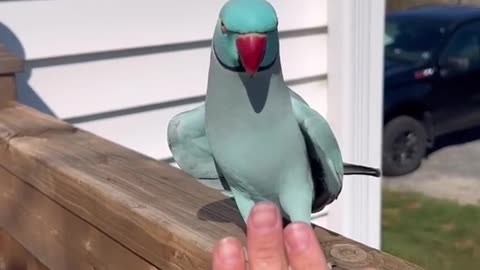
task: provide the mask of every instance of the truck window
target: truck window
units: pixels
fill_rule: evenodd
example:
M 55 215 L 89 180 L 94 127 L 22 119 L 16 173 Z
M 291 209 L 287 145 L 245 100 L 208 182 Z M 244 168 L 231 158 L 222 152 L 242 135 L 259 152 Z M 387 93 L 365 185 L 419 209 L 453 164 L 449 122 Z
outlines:
M 454 66 L 463 70 L 471 70 L 480 68 L 480 22 L 474 22 L 476 23 L 471 23 L 462 27 L 455 33 L 445 49 L 440 61 L 441 66 Z

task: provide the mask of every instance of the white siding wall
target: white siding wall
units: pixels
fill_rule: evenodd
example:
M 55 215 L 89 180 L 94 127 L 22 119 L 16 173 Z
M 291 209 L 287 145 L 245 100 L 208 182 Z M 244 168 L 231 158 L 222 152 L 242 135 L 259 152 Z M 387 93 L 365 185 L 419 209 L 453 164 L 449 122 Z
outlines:
M 166 141 L 166 129 L 168 121 L 177 113 L 198 105 L 203 99 L 206 88 L 211 36 L 220 9 L 225 0 L 196 1 L 192 0 L 160 1 L 67 1 L 54 0 L 50 1 L 5 1 L 0 4 L 0 41 L 27 60 L 26 70 L 19 79 L 19 100 L 113 141 L 157 159 L 167 159 L 171 157 Z M 299 0 L 295 1 L 271 0 L 279 15 L 281 38 L 281 52 L 285 77 L 293 88 L 321 113 L 326 115 L 327 35 L 327 0 Z M 326 217 L 317 219 L 319 224 L 326 225 Z

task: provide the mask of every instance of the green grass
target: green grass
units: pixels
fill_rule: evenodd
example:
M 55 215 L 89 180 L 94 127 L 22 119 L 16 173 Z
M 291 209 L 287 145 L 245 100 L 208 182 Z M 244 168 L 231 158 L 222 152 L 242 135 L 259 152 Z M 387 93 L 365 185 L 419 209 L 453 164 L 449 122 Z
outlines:
M 480 206 L 463 206 L 447 201 L 429 198 L 419 194 L 399 192 L 385 191 L 383 195 L 382 220 L 382 250 L 393 255 L 404 259 L 427 269 L 436 270 L 449 270 L 458 269 L 467 270 L 480 269 Z

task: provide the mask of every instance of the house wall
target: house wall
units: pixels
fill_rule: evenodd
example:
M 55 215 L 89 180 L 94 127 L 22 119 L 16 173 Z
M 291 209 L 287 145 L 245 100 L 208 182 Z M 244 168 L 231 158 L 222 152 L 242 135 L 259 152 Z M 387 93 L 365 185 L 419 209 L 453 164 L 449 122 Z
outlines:
M 167 123 L 175 114 L 196 106 L 203 101 L 206 89 L 211 37 L 218 13 L 225 0 L 193 1 L 186 0 L 168 1 L 91 1 L 1 1 L 0 6 L 0 41 L 26 60 L 26 71 L 19 76 L 18 100 L 87 130 L 156 159 L 168 160 L 172 157 L 167 145 L 166 131 Z M 299 0 L 295 1 L 271 0 L 278 13 L 281 38 L 281 51 L 284 75 L 293 89 L 305 98 L 313 107 L 326 116 L 327 110 L 327 11 L 327 0 Z M 328 226 L 326 209 L 315 221 L 319 224 Z

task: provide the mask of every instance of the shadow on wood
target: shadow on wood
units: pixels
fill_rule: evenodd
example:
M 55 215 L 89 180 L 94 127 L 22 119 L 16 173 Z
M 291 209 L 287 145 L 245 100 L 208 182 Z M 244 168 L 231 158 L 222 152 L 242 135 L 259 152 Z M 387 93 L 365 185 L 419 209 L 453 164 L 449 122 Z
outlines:
M 237 210 L 237 207 L 233 199 L 226 199 L 210 203 L 201 208 L 197 214 L 197 215 L 200 220 L 234 224 L 240 228 L 241 228 L 244 233 L 246 233 L 246 226 L 240 214 Z

